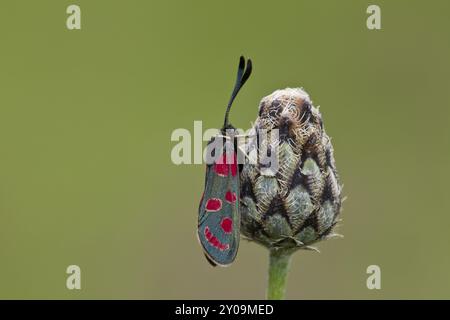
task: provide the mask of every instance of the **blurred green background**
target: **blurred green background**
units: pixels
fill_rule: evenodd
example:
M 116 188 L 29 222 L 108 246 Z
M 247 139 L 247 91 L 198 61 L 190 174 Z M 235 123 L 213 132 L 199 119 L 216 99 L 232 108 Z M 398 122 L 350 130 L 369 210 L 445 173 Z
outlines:
M 221 126 L 224 109 L 234 82 L 237 59 L 242 54 L 254 60 L 254 74 L 236 101 L 230 116 L 234 125 L 247 129 L 255 119 L 260 98 L 279 88 L 303 86 L 321 109 L 328 134 L 333 137 L 337 164 L 348 200 L 344 203 L 343 224 L 339 230 L 346 238 L 319 244 L 322 254 L 300 251 L 294 257 L 286 296 L 291 299 L 333 298 L 450 298 L 450 205 L 447 197 L 450 153 L 449 147 L 450 5 L 449 1 L 278 1 L 264 4 L 260 1 L 110 1 L 52 0 L 29 1 L 3 0 L 0 7 L 0 298 L 130 298 L 149 299 L 172 298 L 265 298 L 267 251 L 252 243 L 242 242 L 237 260 L 230 268 L 212 268 L 205 260 L 196 238 L 197 209 L 204 182 L 204 165 L 173 165 L 170 158 L 172 131 L 176 128 L 193 129 L 193 120 L 203 120 L 204 129 Z M 72 3 L 81 6 L 82 30 L 69 31 L 66 27 L 66 7 Z M 71 263 L 82 267 L 82 290 L 66 290 L 66 269 Z M 366 28 L 367 5 L 378 4 L 382 11 L 382 31 L 371 31 Z M 382 290 L 366 289 L 366 267 L 373 264 L 382 267 Z

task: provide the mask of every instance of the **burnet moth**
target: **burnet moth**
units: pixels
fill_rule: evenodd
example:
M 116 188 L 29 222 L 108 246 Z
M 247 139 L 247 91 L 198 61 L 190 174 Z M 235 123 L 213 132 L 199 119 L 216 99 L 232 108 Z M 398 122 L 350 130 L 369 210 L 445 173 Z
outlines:
M 208 144 L 208 148 L 212 161 L 207 161 L 205 183 L 205 189 L 199 207 L 197 235 L 208 261 L 214 266 L 227 266 L 234 261 L 238 250 L 240 234 L 239 189 L 239 166 L 237 162 L 237 154 L 236 129 L 230 124 L 228 119 L 231 106 L 238 92 L 250 76 L 252 69 L 252 64 L 250 59 L 245 64 L 245 59 L 241 55 L 238 69 L 236 82 L 226 109 L 224 124 L 219 135 L 215 136 Z

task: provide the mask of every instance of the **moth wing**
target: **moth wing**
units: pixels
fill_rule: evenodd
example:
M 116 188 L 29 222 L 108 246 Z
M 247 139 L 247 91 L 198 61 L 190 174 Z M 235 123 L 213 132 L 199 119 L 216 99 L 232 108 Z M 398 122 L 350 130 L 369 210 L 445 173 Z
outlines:
M 231 264 L 234 260 L 238 251 L 240 231 L 239 198 L 239 175 L 236 154 L 232 153 L 232 161 L 227 161 L 226 152 L 223 152 L 216 162 L 207 166 L 205 184 L 205 190 L 199 208 L 198 231 L 198 238 L 209 261 L 217 265 L 224 266 Z

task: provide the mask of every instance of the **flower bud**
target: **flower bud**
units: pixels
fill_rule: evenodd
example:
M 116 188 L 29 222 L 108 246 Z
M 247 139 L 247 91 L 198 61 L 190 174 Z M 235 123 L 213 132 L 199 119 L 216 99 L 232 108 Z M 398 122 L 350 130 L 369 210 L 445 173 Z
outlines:
M 279 90 L 262 99 L 259 108 L 259 115 L 249 135 L 255 137 L 249 147 L 248 154 L 256 154 L 256 161 L 247 161 L 243 166 L 240 177 L 241 185 L 240 196 L 241 232 L 245 237 L 269 248 L 300 249 L 311 249 L 311 244 L 334 235 L 332 231 L 337 222 L 341 207 L 341 187 L 336 169 L 331 141 L 324 129 L 321 114 L 312 104 L 308 94 L 300 88 Z M 269 157 L 273 161 L 266 161 Z

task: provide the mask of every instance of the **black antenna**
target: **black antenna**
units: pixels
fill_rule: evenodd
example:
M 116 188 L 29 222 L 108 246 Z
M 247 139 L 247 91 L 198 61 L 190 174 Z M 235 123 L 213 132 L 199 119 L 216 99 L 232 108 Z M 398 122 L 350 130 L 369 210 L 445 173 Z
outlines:
M 248 58 L 246 68 L 245 65 L 245 60 L 243 56 L 240 57 L 240 58 L 236 82 L 226 110 L 224 122 L 224 128 L 227 128 L 229 125 L 228 119 L 231 106 L 233 102 L 239 91 L 245 83 L 249 77 L 252 71 L 252 61 Z M 245 67 L 245 72 L 244 70 Z

